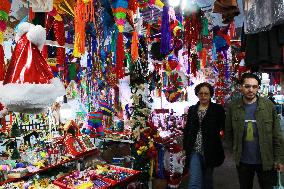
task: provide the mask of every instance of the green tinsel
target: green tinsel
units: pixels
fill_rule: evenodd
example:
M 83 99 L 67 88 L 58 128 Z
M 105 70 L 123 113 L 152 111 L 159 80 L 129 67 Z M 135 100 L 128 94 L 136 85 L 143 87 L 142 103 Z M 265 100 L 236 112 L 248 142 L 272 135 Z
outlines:
M 208 26 L 208 19 L 206 18 L 202 18 L 202 35 L 204 36 L 208 36 L 209 35 Z
M 126 54 L 125 52 L 126 62 L 127 65 L 126 65 L 130 70 L 131 64 L 132 66 L 131 56 L 129 52 L 127 52 Z
M 115 32 L 112 34 L 111 43 L 111 50 L 112 52 L 116 52 L 116 41 L 118 33 L 118 30 L 116 26 Z
M 68 75 L 70 80 L 75 80 L 76 78 L 77 73 L 76 72 L 76 63 L 71 63 L 69 64 L 68 65 Z
M 202 46 L 203 46 L 201 41 L 199 41 L 196 46 L 196 50 L 197 52 L 201 52 L 202 50 Z
M 200 70 L 200 60 L 196 61 L 198 62 L 197 67 L 198 70 Z

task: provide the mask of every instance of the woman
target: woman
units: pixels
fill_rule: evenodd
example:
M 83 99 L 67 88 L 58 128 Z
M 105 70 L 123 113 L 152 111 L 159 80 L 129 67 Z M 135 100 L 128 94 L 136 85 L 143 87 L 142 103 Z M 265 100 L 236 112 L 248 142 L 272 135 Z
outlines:
M 183 147 L 186 153 L 186 168 L 189 167 L 189 189 L 213 189 L 213 167 L 220 166 L 223 162 L 225 157 L 220 135 L 220 131 L 224 129 L 225 119 L 225 112 L 222 106 L 211 102 L 211 98 L 214 94 L 214 90 L 212 86 L 208 83 L 204 82 L 205 83 L 201 83 L 195 87 L 195 95 L 199 98 L 199 102 L 195 105 L 191 106 L 188 111 L 187 120 L 186 125 L 184 129 L 184 134 Z

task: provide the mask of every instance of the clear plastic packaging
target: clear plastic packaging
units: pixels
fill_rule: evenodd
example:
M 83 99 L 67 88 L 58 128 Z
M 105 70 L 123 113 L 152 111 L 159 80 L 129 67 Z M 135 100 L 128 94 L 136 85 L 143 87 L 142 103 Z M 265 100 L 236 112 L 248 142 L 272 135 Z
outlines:
M 243 0 L 244 10 L 244 19 L 245 17 L 244 25 L 244 29 L 245 33 L 250 33 L 248 34 L 263 32 L 261 31 L 266 31 L 270 29 L 275 25 L 284 23 L 284 0 Z

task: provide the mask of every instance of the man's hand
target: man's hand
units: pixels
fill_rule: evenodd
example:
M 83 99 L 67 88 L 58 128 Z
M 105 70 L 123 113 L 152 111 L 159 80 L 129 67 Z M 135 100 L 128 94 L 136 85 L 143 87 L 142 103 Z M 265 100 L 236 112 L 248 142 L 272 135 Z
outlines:
M 275 163 L 275 169 L 277 169 L 277 171 L 283 172 L 284 168 L 283 164 L 279 163 Z

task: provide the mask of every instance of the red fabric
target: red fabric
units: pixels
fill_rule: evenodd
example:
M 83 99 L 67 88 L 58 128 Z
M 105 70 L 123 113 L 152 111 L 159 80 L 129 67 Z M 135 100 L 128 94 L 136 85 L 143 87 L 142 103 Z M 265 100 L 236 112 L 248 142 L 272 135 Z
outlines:
M 0 81 L 3 81 L 4 80 L 5 70 L 4 54 L 4 50 L 2 45 L 0 45 Z
M 24 34 L 17 43 L 12 55 L 11 61 L 7 69 L 7 73 L 5 76 L 3 84 L 13 83 L 22 84 L 27 83 L 31 83 L 40 84 L 49 83 L 53 76 L 51 68 L 43 57 L 41 53 L 36 46 L 31 43 Z

